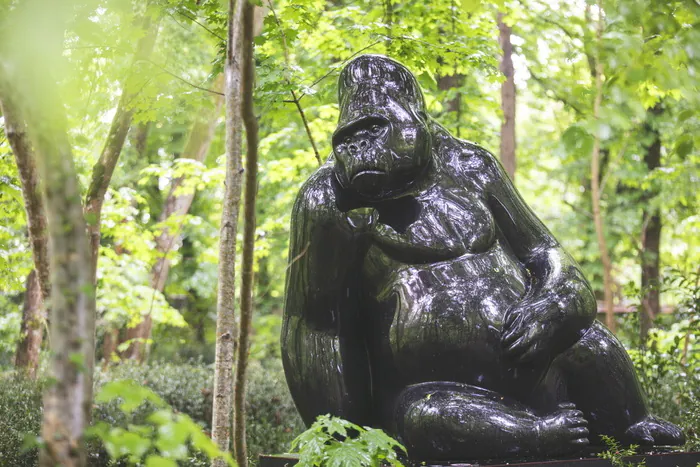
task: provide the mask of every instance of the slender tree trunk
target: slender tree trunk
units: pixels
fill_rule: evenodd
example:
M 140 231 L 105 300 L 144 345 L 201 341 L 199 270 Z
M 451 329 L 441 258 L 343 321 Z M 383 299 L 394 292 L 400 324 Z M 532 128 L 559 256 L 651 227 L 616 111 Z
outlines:
M 503 53 L 500 65 L 500 71 L 504 74 L 506 79 L 501 86 L 501 107 L 503 114 L 503 121 L 501 126 L 500 157 L 506 171 L 512 180 L 514 180 L 516 165 L 516 144 L 515 123 L 516 101 L 516 91 L 514 79 L 514 69 L 512 60 L 511 27 L 507 25 L 503 22 L 503 13 L 499 12 L 497 17 L 498 21 L 499 35 L 499 42 Z
M 233 377 L 234 340 L 236 335 L 235 316 L 235 269 L 236 239 L 241 191 L 241 164 L 242 142 L 241 137 L 242 111 L 241 84 L 242 80 L 241 53 L 244 1 L 229 0 L 229 12 L 227 26 L 227 52 L 224 68 L 225 83 L 224 87 L 226 123 L 226 177 L 220 233 L 217 303 L 216 352 L 212 428 L 212 439 L 222 451 L 228 451 L 231 434 L 231 421 Z M 223 459 L 214 459 L 211 467 L 222 467 L 226 464 Z
M 103 339 L 102 366 L 105 370 L 109 365 L 111 363 L 112 357 L 117 351 L 119 340 L 119 330 L 115 329 L 106 329 L 104 335 Z
M 20 337 L 15 357 L 15 366 L 24 370 L 32 379 L 36 376 L 43 337 L 43 327 L 46 317 L 44 306 L 50 293 L 47 219 L 39 184 L 39 175 L 36 167 L 35 156 L 26 132 L 26 127 L 11 91 L 0 97 L 0 104 L 5 124 L 5 133 L 13 152 L 18 169 L 21 183 L 34 268 L 27 279 L 27 287 L 23 313 Z
M 649 207 L 649 202 L 655 193 L 651 192 L 645 192 L 642 197 L 643 207 L 641 241 L 642 246 L 641 259 L 642 311 L 640 317 L 640 342 L 645 343 L 649 330 L 653 327 L 654 318 L 661 312 L 660 295 L 660 245 L 662 225 L 659 209 L 654 207 Z M 646 169 L 651 172 L 661 166 L 661 142 L 660 135 L 653 122 L 648 122 L 646 126 L 647 132 L 653 136 L 653 141 L 647 149 L 645 156 Z M 663 110 L 659 105 L 648 111 L 650 118 L 660 114 Z
M 31 378 L 35 380 L 39 363 L 40 351 L 43 334 L 42 297 L 38 277 L 36 270 L 32 270 L 27 277 L 26 282 L 26 289 L 20 333 L 20 339 L 18 343 L 15 358 L 15 367 L 22 370 Z
M 134 72 L 138 63 L 147 59 L 151 54 L 154 47 L 158 32 L 158 24 L 152 24 L 149 18 L 143 20 L 145 34 L 138 42 L 130 70 L 131 75 L 127 77 L 122 90 L 122 94 L 101 154 L 92 171 L 91 180 L 85 200 L 85 217 L 87 221 L 92 257 L 92 269 L 93 283 L 95 280 L 99 253 L 101 212 L 105 196 L 131 124 L 134 111 L 130 104 L 140 90 L 135 84 L 136 77 Z
M 603 29 L 603 23 L 602 2 L 598 1 L 598 18 L 596 30 L 597 43 L 596 54 L 596 60 L 595 87 L 596 91 L 594 103 L 594 117 L 596 125 L 591 161 L 591 189 L 592 205 L 596 234 L 603 268 L 604 290 L 604 299 L 606 314 L 606 325 L 611 331 L 615 332 L 614 310 L 612 284 L 612 268 L 604 232 L 603 218 L 600 206 L 601 193 L 600 180 L 600 132 L 599 128 L 600 108 L 602 100 L 603 77 L 604 69 L 602 59 L 600 55 Z
M 462 110 L 461 101 L 461 95 L 458 91 L 457 95 L 443 103 L 445 109 L 449 112 L 454 114 L 455 127 L 453 128 L 458 138 L 461 136 L 461 114 Z M 443 91 L 449 91 L 450 89 L 459 88 L 462 84 L 464 79 L 463 75 L 455 73 L 451 75 L 439 76 L 437 80 L 438 88 Z
M 202 108 L 196 118 L 191 130 L 181 158 L 192 159 L 199 162 L 204 161 L 212 141 L 223 103 L 223 96 L 216 95 L 214 108 Z M 170 265 L 169 254 L 179 248 L 180 229 L 172 231 L 165 228 L 156 239 L 156 246 L 158 258 L 151 271 L 151 287 L 159 292 L 163 292 L 168 276 Z M 173 180 L 160 217 L 160 222 L 164 222 L 173 216 L 185 216 L 191 207 L 195 192 L 181 193 L 181 188 L 185 180 L 185 176 Z M 147 342 L 151 335 L 152 327 L 152 319 L 150 311 L 136 327 L 127 329 L 126 340 L 134 340 L 124 354 L 125 358 L 136 359 L 143 362 L 147 355 L 149 346 Z M 220 91 L 223 87 L 223 75 L 216 80 L 214 88 Z
M 34 152 L 26 132 L 26 127 L 12 96 L 8 93 L 0 98 L 0 105 L 5 123 L 5 133 L 13 152 L 18 169 L 22 186 L 29 236 L 35 268 L 37 271 L 42 297 L 49 297 L 50 291 L 47 220 L 43 200 L 41 196 L 39 175 L 37 171 Z
M 246 374 L 248 363 L 253 307 L 255 233 L 256 229 L 256 205 L 258 162 L 258 124 L 254 109 L 253 95 L 255 75 L 254 57 L 253 53 L 254 5 L 247 0 L 244 10 L 242 57 L 243 65 L 242 96 L 242 116 L 245 124 L 246 138 L 245 194 L 244 203 L 244 231 L 241 272 L 241 310 L 237 360 L 234 382 L 234 449 L 238 467 L 248 467 L 248 461 L 246 443 L 245 409 Z
M 130 132 L 131 142 L 136 151 L 138 155 L 142 158 L 146 155 L 146 151 L 149 133 L 152 126 L 152 122 L 141 122 L 134 127 L 133 126 Z

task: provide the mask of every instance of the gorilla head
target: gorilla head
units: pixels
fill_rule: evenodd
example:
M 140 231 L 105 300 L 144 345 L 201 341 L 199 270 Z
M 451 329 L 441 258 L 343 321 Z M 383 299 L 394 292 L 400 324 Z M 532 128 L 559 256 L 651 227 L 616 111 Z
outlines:
M 339 80 L 339 94 L 340 116 L 338 126 L 333 136 L 336 176 L 341 186 L 368 200 L 378 200 L 395 197 L 410 187 L 426 168 L 430 161 L 431 141 L 423 97 L 418 84 L 412 74 L 402 65 L 395 61 L 379 55 L 364 55 L 353 60 L 341 72 Z

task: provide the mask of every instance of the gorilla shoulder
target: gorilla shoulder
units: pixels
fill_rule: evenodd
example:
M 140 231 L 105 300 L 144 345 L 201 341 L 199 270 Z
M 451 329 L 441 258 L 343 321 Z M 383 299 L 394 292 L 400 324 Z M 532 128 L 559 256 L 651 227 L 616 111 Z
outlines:
M 502 182 L 507 175 L 496 157 L 483 147 L 469 141 L 459 139 L 451 135 L 443 128 L 437 125 L 434 134 L 437 142 L 436 149 L 436 155 L 451 174 L 463 180 L 477 185 L 484 190 L 494 183 Z
M 332 164 L 326 163 L 315 171 L 304 183 L 298 193 L 296 199 L 294 206 L 294 212 L 299 213 L 304 212 L 305 214 L 320 213 L 327 210 L 331 207 L 335 207 L 336 203 L 336 195 L 334 187 L 334 177 Z

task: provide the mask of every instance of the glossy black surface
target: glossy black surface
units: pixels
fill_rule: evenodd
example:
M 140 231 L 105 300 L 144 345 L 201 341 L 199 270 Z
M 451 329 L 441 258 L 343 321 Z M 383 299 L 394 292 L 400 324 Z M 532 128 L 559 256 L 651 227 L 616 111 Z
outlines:
M 330 413 L 364 425 L 379 427 L 400 438 L 414 459 L 449 460 L 570 454 L 605 433 L 623 441 L 645 445 L 682 443 L 684 437 L 676 426 L 650 416 L 629 357 L 614 335 L 595 320 L 596 301 L 578 266 L 524 202 L 494 156 L 478 145 L 457 139 L 427 116 L 418 82 L 404 66 L 382 56 L 365 55 L 353 60 L 341 73 L 339 91 L 341 114 L 333 139 L 334 155 L 303 185 L 294 207 L 282 344 L 286 377 L 297 407 L 308 425 L 320 414 Z

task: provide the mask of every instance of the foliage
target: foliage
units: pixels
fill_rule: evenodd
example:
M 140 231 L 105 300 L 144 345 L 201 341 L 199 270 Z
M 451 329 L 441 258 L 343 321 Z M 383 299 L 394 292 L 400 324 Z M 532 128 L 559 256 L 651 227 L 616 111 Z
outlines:
M 292 442 L 292 451 L 298 452 L 300 456 L 298 467 L 377 467 L 388 464 L 397 467 L 404 467 L 398 456 L 407 454 L 405 448 L 397 441 L 387 435 L 381 430 L 368 427 L 361 427 L 348 421 L 328 415 L 318 416 L 313 425 Z
M 21 307 L 5 296 L 0 295 L 0 362 L 4 361 L 11 362 L 13 358 L 20 332 L 19 331 L 21 320 Z
M 665 281 L 661 288 L 666 292 L 675 294 L 679 300 L 678 307 L 670 317 L 662 316 L 657 318 L 656 328 L 651 331 L 649 339 L 643 347 L 634 347 L 629 350 L 643 388 L 648 397 L 652 413 L 659 415 L 681 425 L 687 436 L 687 449 L 693 449 L 700 446 L 700 409 L 697 404 L 700 399 L 700 356 L 698 345 L 698 332 L 700 328 L 700 271 L 684 271 L 675 270 L 667 272 Z
M 32 467 L 36 464 L 37 452 L 36 447 L 29 447 L 25 451 L 24 446 L 31 444 L 26 442 L 29 437 L 38 435 L 42 417 L 41 405 L 42 401 L 42 393 L 45 386 L 44 381 L 38 384 L 17 374 L 1 374 L 0 379 L 0 428 L 0 466 Z
M 129 363 L 113 366 L 96 374 L 95 382 L 98 387 L 106 386 L 123 390 L 116 394 L 128 397 L 123 401 L 116 399 L 98 401 L 93 410 L 93 418 L 102 431 L 109 429 L 106 436 L 116 436 L 115 443 L 134 426 L 151 428 L 138 433 L 153 442 L 157 439 L 157 421 L 149 420 L 159 409 L 159 400 L 171 408 L 173 415 L 185 415 L 207 434 L 211 423 L 212 383 L 213 372 L 210 366 L 195 362 L 185 364 L 155 363 L 144 365 Z M 255 463 L 259 454 L 282 452 L 303 428 L 303 424 L 291 399 L 279 361 L 272 361 L 264 367 L 258 362 L 252 362 L 249 375 L 247 406 L 248 443 L 250 460 Z M 36 449 L 22 454 L 23 438 L 28 434 L 37 436 L 40 428 L 43 381 L 38 383 L 13 375 L 0 377 L 0 439 L 0 464 L 20 467 L 33 467 L 36 461 Z M 89 443 L 90 465 L 96 467 L 109 465 L 109 454 L 97 439 Z M 210 465 L 202 453 L 188 459 L 185 464 L 193 467 Z M 112 385 L 124 380 L 135 381 L 138 385 Z M 137 404 L 141 399 L 151 400 L 151 403 Z M 143 440 L 133 440 L 140 445 L 145 445 Z M 127 402 L 126 411 L 120 406 Z M 12 460 L 4 464 L 4 458 Z
M 147 404 L 153 407 L 153 411 L 149 414 L 143 424 L 130 424 L 124 428 L 104 422 L 97 422 L 90 429 L 87 435 L 98 438 L 114 461 L 125 457 L 129 464 L 142 464 L 146 466 L 177 466 L 177 461 L 187 460 L 190 449 L 202 452 L 211 459 L 223 456 L 232 467 L 234 463 L 230 454 L 221 452 L 215 444 L 188 415 L 174 412 L 157 394 L 132 380 L 120 380 L 107 383 L 102 386 L 94 398 L 97 403 L 105 403 L 116 402 L 119 410 L 128 416 L 142 405 Z
M 610 461 L 613 467 L 643 467 L 646 465 L 644 460 L 638 463 L 629 462 L 624 460 L 624 458 L 635 455 L 638 445 L 632 445 L 624 447 L 616 440 L 610 436 L 602 435 L 601 438 L 608 449 L 597 454 L 597 456 Z

